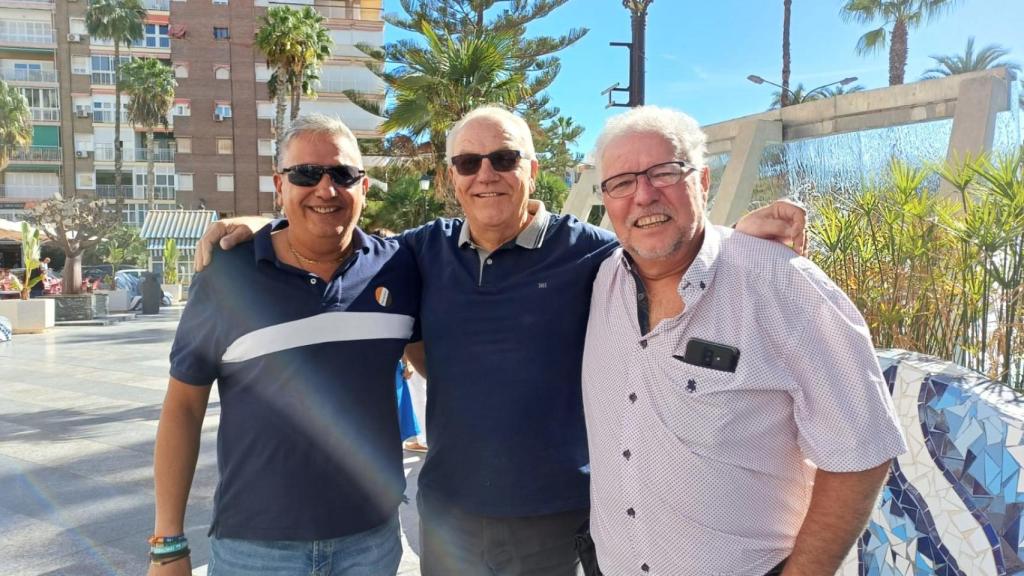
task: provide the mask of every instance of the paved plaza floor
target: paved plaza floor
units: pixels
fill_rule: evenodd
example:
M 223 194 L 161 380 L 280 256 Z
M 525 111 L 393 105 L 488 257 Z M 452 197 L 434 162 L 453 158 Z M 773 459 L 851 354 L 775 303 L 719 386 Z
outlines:
M 147 539 L 153 528 L 152 450 L 168 375 L 168 354 L 181 311 L 180 307 L 112 326 L 54 328 L 41 335 L 18 335 L 11 344 L 0 345 L 0 572 L 3 576 L 56 575 L 143 575 L 147 569 Z M 214 387 L 203 429 L 202 445 L 185 524 L 196 574 L 202 575 L 209 560 L 208 531 L 217 476 L 215 449 L 220 404 Z M 405 552 L 399 575 L 419 574 L 415 487 L 422 456 L 405 452 L 409 503 L 400 506 Z

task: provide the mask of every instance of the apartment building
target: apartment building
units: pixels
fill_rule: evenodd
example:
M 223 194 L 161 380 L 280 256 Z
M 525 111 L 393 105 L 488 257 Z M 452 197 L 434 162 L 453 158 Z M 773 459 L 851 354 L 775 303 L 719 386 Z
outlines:
M 144 38 L 121 50 L 121 58 L 156 57 L 172 67 L 179 85 L 167 129 L 157 128 L 155 159 L 155 193 L 157 209 L 211 209 L 225 216 L 273 212 L 272 164 L 274 103 L 269 100 L 266 83 L 271 73 L 253 41 L 259 18 L 270 5 L 286 3 L 264 0 L 143 0 L 147 13 Z M 32 149 L 20 154 L 5 172 L 0 195 L 0 218 L 15 218 L 32 203 L 64 190 L 107 199 L 114 199 L 114 48 L 111 42 L 90 38 L 84 25 L 88 0 L 4 0 L 0 13 L 0 73 L 28 97 L 36 124 Z M 341 117 L 359 137 L 378 137 L 379 118 L 358 108 L 341 93 L 351 88 L 383 99 L 384 84 L 365 67 L 366 57 L 354 47 L 357 43 L 382 44 L 381 0 L 291 0 L 289 6 L 311 5 L 323 15 L 335 44 L 334 53 L 321 72 L 317 100 L 303 100 L 302 109 Z M 122 184 L 126 199 L 125 221 L 140 226 L 146 213 L 147 153 L 144 128 L 130 125 L 123 113 L 128 97 L 122 97 Z

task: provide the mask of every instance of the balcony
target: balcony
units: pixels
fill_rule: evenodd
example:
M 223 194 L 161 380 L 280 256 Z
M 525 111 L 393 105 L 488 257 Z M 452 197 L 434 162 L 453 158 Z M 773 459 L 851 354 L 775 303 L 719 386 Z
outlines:
M 147 10 L 165 11 L 169 11 L 169 0 L 143 0 L 142 3 Z
M 33 121 L 37 121 L 60 122 L 60 108 L 46 108 L 30 107 L 30 110 Z
M 0 21 L 0 43 L 5 44 L 47 46 L 52 46 L 56 44 L 56 36 L 52 29 L 44 31 L 28 30 L 13 26 L 10 22 Z
M 174 147 L 158 146 L 154 151 L 154 162 L 161 163 L 167 163 L 174 162 L 176 150 Z M 113 144 L 96 144 L 94 148 L 95 161 L 115 161 Z M 123 155 L 124 161 L 133 162 L 147 162 L 149 150 L 143 148 L 136 148 L 132 149 L 125 149 Z
M 94 85 L 107 85 L 111 86 L 115 85 L 114 71 L 107 71 L 105 72 L 93 72 L 91 75 L 91 83 Z
M 122 184 L 122 191 L 126 199 L 145 200 L 146 190 L 146 185 L 132 185 Z M 169 186 L 162 186 L 158 185 L 154 187 L 154 200 L 176 201 L 176 188 Z M 115 190 L 115 185 L 97 185 L 96 188 L 97 197 L 103 199 L 116 199 Z
M 32 146 L 15 150 L 11 155 L 11 162 L 62 162 L 62 151 L 60 147 L 54 146 Z
M 52 197 L 61 192 L 61 185 L 20 185 L 14 184 L 8 185 L 0 184 L 0 198 L 39 199 L 47 199 Z
M 54 83 L 58 82 L 57 73 L 51 70 L 38 70 L 5 68 L 0 68 L 0 78 L 8 82 L 49 83 Z
M 115 120 L 113 110 L 100 110 L 94 109 L 92 113 L 93 121 L 97 123 L 108 123 L 113 124 Z M 127 124 L 127 113 L 121 113 L 121 120 L 122 124 Z

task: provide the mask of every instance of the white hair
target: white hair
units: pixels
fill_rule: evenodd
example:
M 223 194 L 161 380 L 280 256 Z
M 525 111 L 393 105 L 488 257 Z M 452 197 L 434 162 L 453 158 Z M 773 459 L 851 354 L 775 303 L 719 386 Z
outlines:
M 293 120 L 284 133 L 277 154 L 276 160 L 277 168 L 280 169 L 287 150 L 292 141 L 301 136 L 311 134 L 334 137 L 351 144 L 352 148 L 357 154 L 361 161 L 357 139 L 352 132 L 340 119 L 322 114 L 311 113 L 309 114 L 302 114 Z
M 536 158 L 535 149 L 529 125 L 519 116 L 505 108 L 493 104 L 479 107 L 471 111 L 453 125 L 447 136 L 446 147 L 446 155 L 449 165 L 454 154 L 454 147 L 458 134 L 470 121 L 480 118 L 487 118 L 502 124 L 522 146 L 523 157 L 532 160 Z
M 654 106 L 640 106 L 609 119 L 595 144 L 594 159 L 599 168 L 609 144 L 623 136 L 643 133 L 660 135 L 674 147 L 676 157 L 688 161 L 700 170 L 705 166 L 706 136 L 698 124 L 692 117 L 676 110 Z

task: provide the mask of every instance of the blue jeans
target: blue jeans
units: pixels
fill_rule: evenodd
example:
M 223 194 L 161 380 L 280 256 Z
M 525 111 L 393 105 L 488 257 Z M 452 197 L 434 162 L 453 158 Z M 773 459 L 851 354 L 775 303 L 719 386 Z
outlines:
M 266 541 L 211 538 L 211 558 L 208 568 L 207 576 L 395 576 L 402 556 L 399 521 L 397 512 L 391 519 L 379 526 L 361 533 L 328 540 L 304 541 Z

